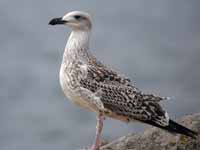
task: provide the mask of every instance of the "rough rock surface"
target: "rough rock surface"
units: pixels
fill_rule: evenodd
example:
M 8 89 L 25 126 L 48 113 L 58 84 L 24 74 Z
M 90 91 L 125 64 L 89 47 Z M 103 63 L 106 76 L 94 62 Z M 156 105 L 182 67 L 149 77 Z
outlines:
M 137 134 L 132 134 L 122 137 L 117 140 L 105 145 L 101 147 L 101 150 L 200 150 L 200 140 L 199 136 L 197 140 L 195 140 L 190 138 L 182 135 L 174 135 L 160 129 L 154 127 L 150 127 L 143 132 L 145 133 Z M 178 121 L 178 122 L 187 127 L 194 130 L 199 132 L 200 130 L 200 113 L 196 114 L 190 115 L 184 117 Z

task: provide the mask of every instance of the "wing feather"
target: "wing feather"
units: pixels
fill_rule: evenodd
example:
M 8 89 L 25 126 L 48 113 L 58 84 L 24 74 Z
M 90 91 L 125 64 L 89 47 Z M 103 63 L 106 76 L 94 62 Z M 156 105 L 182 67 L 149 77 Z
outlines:
M 153 94 L 144 94 L 134 86 L 128 78 L 123 77 L 114 71 L 108 68 L 96 60 L 96 58 L 92 58 L 89 62 L 87 69 L 87 77 L 81 80 L 80 84 L 84 88 L 88 89 L 94 93 L 100 90 L 102 92 L 99 96 L 105 108 L 113 112 L 118 115 L 124 116 L 128 116 L 130 118 L 138 120 L 150 120 L 156 122 L 156 123 L 164 126 L 168 124 L 169 119 L 166 112 L 161 107 L 158 102 L 165 98 L 152 95 Z
M 146 95 L 144 96 L 141 92 L 136 90 L 131 87 L 125 86 L 121 86 L 111 85 L 103 83 L 99 83 L 93 80 L 89 80 L 85 79 L 80 82 L 83 88 L 85 88 L 95 93 L 95 92 L 100 90 L 101 94 L 98 95 L 105 108 L 110 111 L 118 115 L 129 117 L 130 119 L 137 120 L 153 120 L 159 124 L 162 125 L 167 125 L 168 123 L 168 118 L 166 117 L 166 113 L 157 102 L 157 101 L 148 100 Z
M 91 57 L 89 61 L 88 68 L 88 78 L 92 80 L 94 80 L 98 82 L 111 84 L 116 85 L 124 85 L 128 86 L 133 87 L 130 79 L 127 78 L 123 76 L 111 69 L 104 65 L 100 62 L 94 57 Z

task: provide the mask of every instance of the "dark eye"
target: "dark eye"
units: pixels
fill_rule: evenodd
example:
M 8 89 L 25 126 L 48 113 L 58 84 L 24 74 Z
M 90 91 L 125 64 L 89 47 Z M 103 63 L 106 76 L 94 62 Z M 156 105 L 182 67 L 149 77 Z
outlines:
M 82 17 L 79 15 L 75 15 L 74 18 L 78 20 L 79 19 Z

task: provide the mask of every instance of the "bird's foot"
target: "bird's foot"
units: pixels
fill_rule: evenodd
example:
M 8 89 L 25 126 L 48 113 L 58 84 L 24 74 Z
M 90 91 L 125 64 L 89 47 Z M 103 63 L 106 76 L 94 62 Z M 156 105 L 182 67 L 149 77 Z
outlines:
M 99 146 L 92 145 L 92 146 L 88 148 L 88 147 L 80 149 L 81 150 L 100 150 Z
M 99 146 L 93 145 L 92 145 L 89 150 L 100 150 Z

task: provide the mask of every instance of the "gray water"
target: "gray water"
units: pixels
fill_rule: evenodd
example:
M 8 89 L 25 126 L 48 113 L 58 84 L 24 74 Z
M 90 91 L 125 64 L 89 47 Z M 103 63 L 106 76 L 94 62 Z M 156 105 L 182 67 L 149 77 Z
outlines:
M 58 76 L 63 50 L 70 30 L 63 26 L 52 27 L 47 25 L 50 19 L 61 16 L 72 10 L 83 10 L 89 12 L 92 16 L 94 22 L 91 46 L 91 50 L 101 60 L 132 79 L 140 89 L 148 93 L 154 93 L 163 96 L 171 96 L 173 100 L 164 102 L 163 105 L 168 111 L 170 115 L 173 119 L 178 118 L 184 115 L 199 112 L 200 102 L 200 22 L 200 0 L 153 0 L 149 1 L 141 0 L 128 1 L 106 0 L 97 1 L 85 0 L 64 0 L 58 1 L 20 0 L 16 1 L 6 0 L 0 0 L 0 80 L 0 150 L 74 150 L 84 146 L 88 146 L 92 143 L 95 131 L 95 115 L 75 106 L 67 101 L 60 89 Z M 103 134 L 103 138 L 110 141 L 124 135 L 134 132 L 141 132 L 146 126 L 137 123 L 127 124 L 109 119 L 106 119 Z

